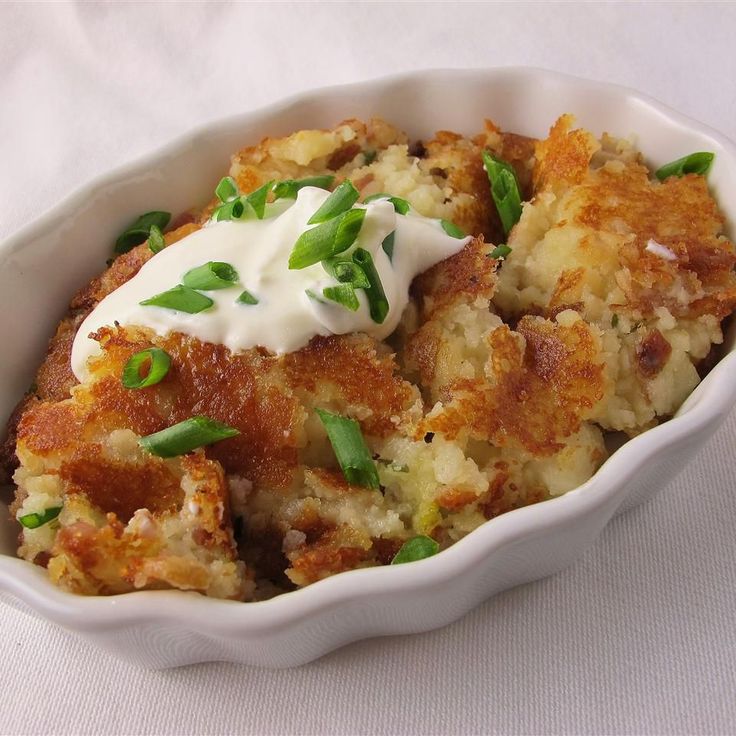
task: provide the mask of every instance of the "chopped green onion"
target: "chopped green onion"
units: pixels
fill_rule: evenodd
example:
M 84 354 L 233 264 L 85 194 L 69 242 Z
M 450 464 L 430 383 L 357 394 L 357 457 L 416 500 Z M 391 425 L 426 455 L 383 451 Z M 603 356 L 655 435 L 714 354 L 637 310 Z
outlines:
M 323 296 L 327 299 L 335 302 L 353 312 L 358 310 L 360 305 L 354 287 L 350 284 L 341 284 L 337 286 L 325 287 L 323 290 Z
M 344 476 L 349 484 L 379 489 L 380 485 L 378 473 L 369 450 L 362 435 L 359 424 L 355 420 L 330 413 L 324 410 L 315 410 L 324 426 Z
M 150 453 L 159 457 L 170 458 L 185 454 L 193 450 L 240 434 L 238 430 L 204 416 L 195 416 L 165 429 L 150 435 L 140 438 L 139 444 Z
M 124 367 L 121 380 L 124 387 L 131 389 L 140 389 L 155 385 L 165 378 L 170 368 L 171 358 L 163 349 L 153 347 L 136 353 L 129 359 Z M 149 362 L 146 376 L 141 376 L 141 368 Z
M 395 231 L 391 231 L 382 242 L 382 247 L 384 251 L 392 262 L 394 249 L 395 239 Z
M 183 277 L 182 282 L 184 286 L 194 289 L 206 291 L 217 290 L 231 287 L 238 281 L 238 275 L 236 270 L 230 264 L 223 262 L 215 262 L 211 261 L 187 271 Z
M 363 165 L 369 165 L 375 161 L 377 154 L 377 150 L 367 150 L 363 152 L 365 164 Z
M 658 169 L 654 175 L 661 181 L 671 176 L 675 176 L 680 177 L 686 174 L 693 174 L 706 175 L 710 169 L 715 156 L 713 152 L 696 152 L 667 164 Z
M 243 218 L 246 212 L 250 207 L 247 197 L 240 197 L 229 201 L 221 205 L 213 212 L 212 219 L 219 221 L 238 220 Z
M 154 224 L 150 228 L 148 240 L 149 249 L 155 254 L 164 249 L 166 245 L 162 231 L 158 226 Z
M 340 283 L 349 284 L 354 288 L 369 288 L 370 284 L 362 268 L 351 261 L 336 257 L 323 260 L 322 264 L 326 272 Z
M 289 269 L 302 269 L 345 251 L 354 243 L 361 229 L 366 211 L 361 209 L 347 211 L 321 224 L 302 233 L 296 242 L 289 259 Z
M 273 186 L 273 182 L 269 181 L 254 191 L 247 195 L 228 199 L 221 204 L 213 213 L 212 218 L 217 221 L 234 220 L 244 219 L 251 210 L 258 219 L 263 219 L 268 195 Z M 227 194 L 229 190 L 224 186 L 222 194 Z M 223 180 L 219 183 L 222 185 L 225 180 Z
M 275 199 L 296 199 L 298 191 L 302 188 L 309 186 L 325 189 L 329 189 L 333 184 L 335 177 L 334 175 L 323 175 L 321 176 L 310 177 L 298 180 L 286 180 L 276 183 L 273 187 L 273 192 Z
M 444 231 L 450 236 L 454 238 L 461 239 L 467 237 L 463 230 L 453 223 L 449 221 L 442 219 L 440 223 Z
M 216 197 L 223 203 L 230 201 L 238 196 L 238 188 L 236 183 L 232 177 L 228 176 L 221 179 L 215 190 Z
M 371 254 L 365 249 L 359 248 L 353 253 L 353 261 L 362 268 L 370 284 L 369 288 L 364 289 L 368 300 L 370 315 L 374 322 L 382 324 L 385 320 L 389 310 L 389 304 L 384 291 L 379 275 L 372 258 Z
M 405 215 L 410 211 L 410 205 L 407 200 L 384 193 L 378 193 L 364 198 L 364 203 L 367 204 L 374 201 L 382 199 L 386 199 L 391 202 L 395 210 L 398 214 Z
M 212 299 L 186 286 L 178 285 L 173 288 L 140 302 L 141 305 L 150 306 L 155 306 L 193 314 L 201 312 L 211 307 L 214 303 Z
M 489 253 L 489 257 L 497 260 L 504 259 L 513 251 L 508 245 L 503 244 L 497 246 Z
M 154 225 L 163 231 L 169 223 L 171 216 L 170 212 L 156 211 L 152 211 L 139 216 L 135 222 L 133 223 L 117 238 L 114 251 L 119 254 L 127 252 L 137 245 L 144 242 L 149 236 L 151 229 Z
M 619 321 L 619 315 L 616 313 L 614 313 L 611 319 L 611 327 L 615 329 L 618 325 Z
M 439 550 L 439 546 L 437 542 L 428 536 L 420 535 L 410 539 L 404 543 L 392 560 L 391 565 L 417 561 L 437 554 Z
M 259 300 L 248 291 L 244 290 L 239 296 L 236 301 L 239 303 L 250 305 L 254 305 L 259 303 Z
M 501 220 L 506 235 L 518 221 L 522 211 L 520 189 L 515 171 L 511 165 L 495 156 L 485 149 L 482 153 L 483 163 L 491 185 L 491 193 Z
M 23 527 L 30 529 L 35 529 L 48 523 L 58 517 L 63 507 L 59 506 L 60 507 L 52 507 L 47 509 L 42 512 L 31 513 L 21 516 L 18 520 Z
M 318 224 L 330 220 L 351 209 L 359 197 L 359 193 L 350 180 L 345 180 L 334 190 L 308 221 L 308 224 Z
M 265 212 L 265 208 L 268 195 L 273 186 L 273 181 L 270 181 L 254 191 L 247 195 L 247 200 L 255 212 L 258 219 L 263 219 Z

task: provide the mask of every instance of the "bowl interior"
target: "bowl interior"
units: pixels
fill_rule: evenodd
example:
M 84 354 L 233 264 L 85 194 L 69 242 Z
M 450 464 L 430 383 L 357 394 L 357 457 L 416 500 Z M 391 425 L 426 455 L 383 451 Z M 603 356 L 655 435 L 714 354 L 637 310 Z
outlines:
M 282 135 L 301 128 L 330 127 L 344 118 L 380 116 L 402 128 L 413 138 L 429 137 L 439 128 L 473 135 L 481 130 L 484 118 L 491 118 L 504 129 L 541 137 L 560 114 L 572 112 L 579 123 L 599 135 L 604 132 L 634 139 L 650 163 L 656 166 L 696 150 L 713 150 L 717 156 L 709 181 L 730 225 L 736 216 L 736 153 L 725 138 L 647 99 L 616 87 L 530 69 L 498 69 L 492 70 L 428 72 L 319 91 L 258 112 L 245 114 L 197 131 L 146 158 L 113 173 L 79 191 L 0 246 L 0 345 L 6 345 L 0 365 L 0 420 L 3 424 L 31 381 L 48 340 L 74 292 L 104 268 L 116 235 L 141 212 L 159 208 L 177 213 L 210 200 L 216 182 L 228 168 L 231 153 L 264 137 Z M 17 530 L 0 507 L 0 553 L 14 556 Z M 699 388 L 687 403 L 685 412 L 698 401 Z M 731 350 L 734 336 L 730 334 L 726 348 Z

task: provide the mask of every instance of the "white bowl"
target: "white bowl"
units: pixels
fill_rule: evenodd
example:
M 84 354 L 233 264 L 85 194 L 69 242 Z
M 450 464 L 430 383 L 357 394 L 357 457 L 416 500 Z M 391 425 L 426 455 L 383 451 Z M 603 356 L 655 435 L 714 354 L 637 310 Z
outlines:
M 0 599 L 44 617 L 130 661 L 159 668 L 217 659 L 273 667 L 300 665 L 354 640 L 375 636 L 422 632 L 451 623 L 495 592 L 557 572 L 582 554 L 616 512 L 641 502 L 666 485 L 719 426 L 736 401 L 736 359 L 731 335 L 724 350 L 727 354 L 688 399 L 675 418 L 635 438 L 616 451 L 588 483 L 562 497 L 496 517 L 438 556 L 409 565 L 351 571 L 265 602 L 243 603 L 216 600 L 177 591 L 148 591 L 108 597 L 75 597 L 49 584 L 43 570 L 15 557 L 17 527 L 0 507 Z M 731 223 L 736 214 L 736 147 L 723 136 L 631 90 L 534 69 L 503 68 L 487 70 L 422 72 L 316 91 L 200 129 L 153 155 L 95 181 L 0 245 L 0 345 L 5 346 L 0 364 L 0 420 L 4 420 L 25 389 L 73 292 L 101 270 L 116 234 L 138 213 L 154 208 L 177 212 L 207 200 L 235 150 L 266 135 L 280 135 L 302 128 L 331 126 L 347 117 L 383 116 L 415 137 L 427 137 L 439 128 L 470 134 L 480 131 L 484 117 L 491 117 L 505 129 L 541 137 L 559 114 L 570 112 L 595 133 L 633 134 L 651 163 L 657 165 L 695 150 L 716 151 L 716 160 L 708 182 Z

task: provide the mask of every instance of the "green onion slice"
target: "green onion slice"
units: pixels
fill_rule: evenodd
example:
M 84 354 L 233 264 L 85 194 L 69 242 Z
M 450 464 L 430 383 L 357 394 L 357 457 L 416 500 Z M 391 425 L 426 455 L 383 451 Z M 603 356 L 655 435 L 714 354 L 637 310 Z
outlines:
M 60 513 L 63 507 L 59 506 L 60 507 L 51 507 L 39 513 L 31 513 L 21 516 L 18 520 L 23 527 L 30 529 L 34 529 L 44 525 L 56 518 Z
M 248 195 L 246 199 L 255 212 L 258 219 L 263 219 L 268 195 L 273 186 L 273 181 L 269 181 Z
M 169 223 L 171 216 L 170 212 L 156 211 L 151 211 L 140 216 L 117 238 L 114 251 L 118 254 L 127 252 L 137 245 L 144 242 L 149 236 L 152 226 L 156 226 L 159 230 L 163 231 Z
M 155 254 L 164 249 L 166 245 L 162 231 L 157 225 L 152 225 L 149 232 L 148 243 L 149 249 Z
M 153 347 L 136 353 L 129 359 L 124 367 L 121 380 L 124 387 L 131 389 L 141 389 L 157 384 L 165 378 L 171 366 L 171 358 L 163 349 Z M 148 369 L 145 376 L 141 375 L 141 369 L 148 363 Z
M 229 201 L 221 205 L 213 212 L 212 219 L 219 221 L 238 220 L 243 218 L 250 207 L 247 197 L 240 197 Z
M 240 434 L 239 430 L 204 416 L 195 416 L 165 429 L 150 435 L 140 438 L 139 443 L 145 450 L 154 455 L 165 458 L 170 458 L 185 454 L 193 450 Z
M 395 231 L 393 231 L 382 241 L 382 247 L 384 251 L 392 262 L 394 249 L 395 239 Z
M 350 210 L 357 201 L 359 197 L 359 193 L 350 180 L 345 180 L 334 190 L 308 221 L 308 224 L 317 224 L 325 222 L 334 218 L 341 214 Z
M 370 288 L 370 283 L 362 268 L 350 260 L 342 259 L 338 257 L 322 260 L 322 264 L 327 273 L 341 283 L 346 284 L 350 284 L 354 288 Z
M 404 543 L 392 560 L 390 564 L 400 564 L 417 561 L 437 554 L 439 550 L 439 546 L 437 542 L 428 536 L 420 535 L 408 540 Z
M 664 165 L 655 172 L 655 176 L 661 181 L 671 176 L 675 176 L 680 177 L 686 174 L 693 174 L 706 175 L 710 169 L 715 156 L 713 152 L 696 152 L 689 155 Z
M 377 156 L 377 150 L 366 150 L 363 152 L 364 158 L 364 165 L 369 165 L 374 162 Z
M 393 196 L 385 193 L 377 193 L 364 199 L 365 204 L 381 199 L 386 199 L 391 202 L 395 210 L 398 214 L 405 215 L 410 211 L 410 205 L 408 201 L 402 198 Z
M 211 307 L 214 303 L 212 299 L 184 285 L 178 285 L 173 288 L 140 302 L 141 305 L 150 306 L 155 306 L 193 314 L 201 312 Z
M 324 189 L 329 189 L 334 182 L 335 175 L 324 175 L 320 176 L 310 177 L 298 180 L 286 180 L 276 183 L 273 187 L 273 192 L 275 199 L 295 199 L 299 190 L 304 187 L 311 186 Z
M 351 484 L 377 489 L 380 487 L 378 473 L 369 450 L 362 435 L 359 424 L 355 420 L 337 415 L 317 408 L 316 412 L 325 428 L 339 464 L 346 480 Z
M 515 171 L 511 165 L 495 156 L 485 149 L 482 153 L 483 164 L 489 178 L 491 189 L 491 193 L 501 220 L 504 231 L 507 235 L 519 219 L 522 211 L 520 189 Z
M 463 230 L 453 223 L 447 220 L 441 219 L 440 223 L 444 231 L 450 236 L 454 238 L 461 239 L 467 237 Z
M 506 244 L 502 244 L 497 246 L 489 253 L 489 257 L 497 260 L 501 259 L 505 259 L 513 250 Z
M 259 303 L 259 300 L 247 290 L 244 290 L 239 296 L 236 301 L 239 303 L 250 305 L 254 305 Z
M 211 261 L 187 271 L 183 277 L 182 282 L 185 287 L 206 291 L 217 290 L 231 287 L 238 281 L 238 275 L 236 270 L 230 264 L 223 262 L 215 262 Z
M 354 209 L 346 212 L 302 233 L 296 242 L 289 259 L 289 269 L 302 269 L 338 254 L 348 249 L 355 241 L 361 229 L 366 212 L 362 209 Z
M 323 296 L 327 299 L 335 302 L 353 312 L 358 310 L 360 305 L 354 287 L 350 284 L 341 284 L 337 286 L 327 287 L 323 289 Z
M 389 310 L 389 305 L 377 270 L 371 255 L 366 249 L 358 248 L 353 254 L 353 262 L 360 266 L 364 272 L 368 280 L 370 285 L 365 291 L 368 301 L 371 318 L 378 324 L 382 324 L 385 320 Z
M 230 201 L 238 196 L 238 188 L 236 183 L 232 177 L 228 176 L 221 179 L 215 190 L 216 197 L 223 203 Z

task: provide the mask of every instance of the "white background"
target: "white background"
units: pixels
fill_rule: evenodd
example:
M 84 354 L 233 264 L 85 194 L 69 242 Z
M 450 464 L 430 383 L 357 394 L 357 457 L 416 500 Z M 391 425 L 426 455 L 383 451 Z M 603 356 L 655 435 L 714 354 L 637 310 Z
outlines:
M 276 672 L 214 663 L 166 672 L 142 672 L 116 661 L 55 628 L 0 605 L 0 733 L 657 733 L 736 733 L 736 489 L 733 476 L 736 414 L 689 469 L 653 501 L 613 521 L 591 552 L 565 573 L 500 595 L 448 628 L 420 636 L 362 642 L 300 669 Z M 736 4 L 427 4 L 423 3 L 205 4 L 0 4 L 0 237 L 6 236 L 90 178 L 148 152 L 194 126 L 219 117 L 252 109 L 296 91 L 417 68 L 533 65 L 636 87 L 736 139 Z

